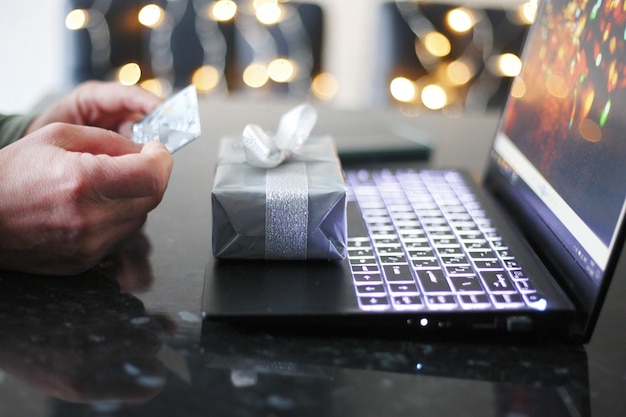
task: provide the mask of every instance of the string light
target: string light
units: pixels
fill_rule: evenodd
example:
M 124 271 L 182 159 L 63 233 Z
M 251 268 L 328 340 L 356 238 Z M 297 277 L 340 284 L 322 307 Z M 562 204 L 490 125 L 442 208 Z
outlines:
M 137 10 L 131 7 L 124 11 L 132 13 L 121 15 L 125 21 L 148 35 L 149 51 L 139 51 L 140 55 L 129 59 L 135 61 L 119 67 L 113 64 L 112 48 L 111 30 L 118 27 L 109 25 L 110 1 L 95 2 L 89 10 L 75 9 L 66 15 L 66 27 L 70 30 L 87 29 L 91 48 L 91 68 L 95 77 L 109 77 L 111 73 L 117 81 L 126 85 L 138 84 L 160 96 L 166 95 L 173 90 L 175 82 L 179 82 L 180 76 L 175 72 L 172 39 L 188 8 L 194 6 L 196 15 L 194 28 L 204 52 L 203 65 L 190 74 L 187 82 L 193 83 L 201 93 L 215 92 L 219 89 L 228 90 L 225 80 L 228 40 L 216 22 L 225 22 L 235 20 L 243 5 L 235 0 L 193 0 L 157 2 L 153 1 Z M 337 79 L 328 74 L 322 75 L 313 82 L 313 50 L 300 15 L 293 6 L 286 4 L 286 0 L 254 0 L 246 3 L 255 8 L 252 12 L 245 11 L 237 25 L 243 31 L 244 26 L 252 28 L 250 40 L 259 34 L 258 27 L 269 36 L 263 36 L 252 42 L 253 62 L 243 73 L 243 83 L 248 87 L 259 88 L 267 84 L 269 80 L 278 83 L 289 83 L 289 94 L 311 94 L 321 99 L 333 98 L 339 88 Z M 276 45 L 275 34 L 266 26 L 281 23 L 278 29 L 285 39 L 287 51 L 295 53 L 280 58 L 282 45 Z M 148 74 L 154 78 L 142 79 Z M 141 29 L 142 25 L 150 30 Z

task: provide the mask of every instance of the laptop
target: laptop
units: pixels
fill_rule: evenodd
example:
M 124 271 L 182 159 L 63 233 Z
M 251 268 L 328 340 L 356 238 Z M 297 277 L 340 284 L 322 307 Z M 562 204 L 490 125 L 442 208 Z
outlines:
M 626 148 L 620 138 L 625 130 L 619 110 L 626 107 L 623 75 L 626 61 L 617 59 L 626 52 L 626 43 L 617 23 L 625 12 L 611 3 L 576 0 L 543 0 L 524 47 L 522 72 L 513 84 L 489 153 L 485 176 L 478 184 L 460 170 L 423 170 L 404 164 L 385 163 L 344 166 L 348 197 L 348 258 L 342 262 L 231 262 L 212 259 L 207 263 L 203 301 L 203 318 L 244 323 L 289 324 L 307 328 L 312 325 L 340 328 L 376 329 L 413 334 L 471 334 L 548 335 L 580 343 L 589 341 L 623 246 L 626 187 Z

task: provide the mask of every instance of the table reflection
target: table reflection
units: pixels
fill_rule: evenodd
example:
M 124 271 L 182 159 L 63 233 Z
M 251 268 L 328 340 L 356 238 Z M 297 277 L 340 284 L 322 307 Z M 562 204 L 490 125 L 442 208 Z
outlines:
M 293 338 L 293 328 L 283 334 L 280 330 L 270 332 L 248 328 L 237 329 L 224 324 L 206 322 L 203 331 L 202 376 L 222 374 L 221 395 L 236 409 L 251 401 L 263 405 L 262 413 L 277 413 L 282 407 L 295 415 L 362 416 L 391 414 L 396 415 L 462 415 L 468 410 L 481 410 L 483 415 L 508 416 L 590 416 L 586 354 L 582 347 L 438 342 L 424 343 L 400 339 L 383 341 L 330 334 L 314 337 L 304 335 L 317 332 L 312 329 L 300 329 L 299 338 Z M 450 401 L 452 391 L 457 393 L 455 401 Z
M 50 278 L 6 273 L 0 280 L 0 322 L 4 325 L 0 337 L 0 368 L 4 372 L 0 385 L 12 383 L 12 378 L 41 395 L 52 416 L 101 415 L 113 416 L 140 415 L 256 415 L 341 416 L 462 414 L 469 409 L 496 416 L 589 416 L 590 412 L 586 353 L 582 347 L 447 342 L 443 341 L 422 342 L 390 338 L 383 339 L 333 334 L 319 334 L 313 329 L 295 329 L 240 327 L 205 321 L 200 339 L 194 343 L 176 337 L 171 318 L 150 314 L 139 299 L 127 292 L 150 284 L 149 269 L 144 262 L 150 248 L 139 234 L 135 240 L 127 242 L 117 254 L 93 270 L 75 277 Z
M 119 251 L 93 270 L 74 277 L 46 277 L 4 272 L 0 281 L 0 369 L 44 395 L 66 401 L 80 403 L 109 402 L 145 402 L 159 393 L 165 383 L 165 367 L 156 355 L 162 348 L 161 333 L 170 326 L 166 318 L 147 315 L 142 302 L 124 290 L 144 288 L 151 281 L 146 256 L 150 246 L 143 235 L 137 235 L 121 246 Z

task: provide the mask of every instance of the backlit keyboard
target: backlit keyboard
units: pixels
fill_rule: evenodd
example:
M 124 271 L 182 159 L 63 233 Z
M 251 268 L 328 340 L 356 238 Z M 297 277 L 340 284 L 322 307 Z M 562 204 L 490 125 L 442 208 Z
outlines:
M 534 287 L 483 210 L 461 174 L 453 171 L 382 170 L 378 171 L 359 170 L 346 172 L 346 182 L 348 189 L 348 210 L 359 211 L 363 219 L 362 225 L 349 224 L 348 251 L 354 285 L 360 308 L 364 310 L 405 310 L 436 309 L 455 310 L 518 308 L 533 306 L 542 301 Z

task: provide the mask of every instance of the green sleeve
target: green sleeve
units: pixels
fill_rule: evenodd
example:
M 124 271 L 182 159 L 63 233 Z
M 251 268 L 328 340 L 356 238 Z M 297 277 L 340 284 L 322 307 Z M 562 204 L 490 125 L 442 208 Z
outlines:
M 34 115 L 0 115 L 0 148 L 4 147 L 22 137 L 28 126 L 34 117 Z

